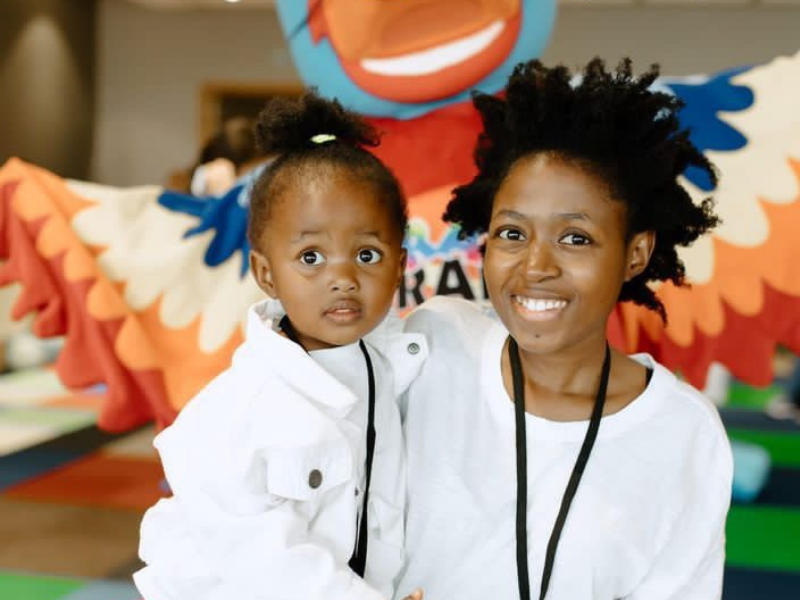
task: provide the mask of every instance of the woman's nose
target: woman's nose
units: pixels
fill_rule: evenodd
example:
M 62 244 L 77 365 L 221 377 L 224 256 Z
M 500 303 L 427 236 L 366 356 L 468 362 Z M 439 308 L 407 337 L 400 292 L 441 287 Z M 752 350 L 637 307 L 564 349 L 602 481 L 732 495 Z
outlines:
M 559 269 L 551 248 L 546 244 L 542 244 L 532 243 L 529 248 L 525 269 L 526 278 L 535 281 L 540 281 L 554 277 L 558 275 Z

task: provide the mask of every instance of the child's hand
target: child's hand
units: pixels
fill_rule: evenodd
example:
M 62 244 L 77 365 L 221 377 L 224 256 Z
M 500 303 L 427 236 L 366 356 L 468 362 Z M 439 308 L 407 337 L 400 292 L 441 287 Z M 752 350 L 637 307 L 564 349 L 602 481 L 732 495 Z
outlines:
M 421 589 L 417 589 L 409 595 L 404 598 L 404 600 L 422 600 L 423 596 L 423 592 Z

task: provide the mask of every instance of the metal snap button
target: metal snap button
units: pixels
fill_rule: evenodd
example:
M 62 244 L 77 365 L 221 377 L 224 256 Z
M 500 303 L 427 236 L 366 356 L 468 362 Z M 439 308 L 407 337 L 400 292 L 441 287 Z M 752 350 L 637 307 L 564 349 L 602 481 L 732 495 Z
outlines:
M 314 469 L 309 473 L 309 477 L 308 481 L 309 485 L 312 489 L 318 488 L 321 484 L 323 480 L 323 475 L 318 469 Z
M 414 355 L 418 354 L 420 350 L 420 346 L 416 343 L 411 342 L 407 347 L 407 351 L 411 354 Z

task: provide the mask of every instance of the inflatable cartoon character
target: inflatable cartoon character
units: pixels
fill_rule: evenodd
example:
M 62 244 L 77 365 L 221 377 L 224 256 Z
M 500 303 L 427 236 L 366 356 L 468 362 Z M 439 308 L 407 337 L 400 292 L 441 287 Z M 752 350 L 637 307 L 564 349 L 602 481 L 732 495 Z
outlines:
M 123 189 L 65 180 L 15 159 L 0 168 L 0 256 L 8 258 L 0 271 L 0 283 L 19 282 L 23 287 L 14 314 L 37 313 L 34 329 L 41 336 L 66 335 L 66 343 L 56 367 L 67 386 L 108 383 L 108 399 L 99 418 L 101 427 L 124 431 L 154 418 L 164 426 L 201 387 L 228 365 L 233 351 L 242 339 L 242 322 L 247 306 L 262 295 L 247 273 L 247 182 L 218 197 L 199 199 L 151 187 Z M 398 175 L 410 199 L 409 270 L 397 304 L 405 311 L 438 292 L 485 299 L 476 240 L 463 241 L 439 219 L 452 187 L 473 177 L 472 152 L 480 125 L 469 101 L 469 88 L 499 93 L 514 64 L 542 53 L 555 17 L 553 0 L 278 0 L 279 15 L 301 73 L 308 84 L 371 117 L 384 136 L 378 152 Z M 756 384 L 770 381 L 773 350 L 778 342 L 800 352 L 800 282 L 794 263 L 800 255 L 800 237 L 794 233 L 800 217 L 800 86 L 786 86 L 786 81 L 800 81 L 800 54 L 761 65 L 711 76 L 661 81 L 664 90 L 681 96 L 688 104 L 683 114 L 695 140 L 721 169 L 721 184 L 715 191 L 695 173 L 686 172 L 688 186 L 700 198 L 713 192 L 725 225 L 683 256 L 693 288 L 679 290 L 664 284 L 658 291 L 671 318 L 666 328 L 649 312 L 623 303 L 609 331 L 612 342 L 630 351 L 645 349 L 701 386 L 710 361 L 724 361 L 737 377 Z
M 540 55 L 548 36 L 555 8 L 551 1 L 425 0 L 392 1 L 364 0 L 277 0 L 279 14 L 296 63 L 306 83 L 371 117 L 385 134 L 377 153 L 395 170 L 410 196 L 412 217 L 409 241 L 410 275 L 400 296 L 400 307 L 414 305 L 435 293 L 457 293 L 469 298 L 484 297 L 476 244 L 459 245 L 456 231 L 441 224 L 439 217 L 453 187 L 473 176 L 471 153 L 480 127 L 468 101 L 469 88 L 499 93 L 515 63 Z M 683 255 L 692 287 L 677 289 L 667 284 L 659 291 L 671 320 L 666 329 L 655 314 L 632 305 L 621 305 L 611 326 L 610 337 L 629 351 L 646 350 L 702 387 L 711 361 L 724 362 L 739 378 L 754 384 L 769 384 L 775 344 L 780 342 L 800 352 L 800 278 L 792 274 L 793 257 L 800 258 L 800 247 L 789 231 L 800 224 L 800 84 L 787 88 L 785 81 L 800 81 L 800 55 L 751 68 L 740 68 L 711 76 L 660 80 L 660 87 L 686 102 L 680 117 L 696 143 L 720 169 L 721 183 L 717 190 L 696 169 L 686 171 L 687 185 L 698 200 L 713 193 L 724 226 Z

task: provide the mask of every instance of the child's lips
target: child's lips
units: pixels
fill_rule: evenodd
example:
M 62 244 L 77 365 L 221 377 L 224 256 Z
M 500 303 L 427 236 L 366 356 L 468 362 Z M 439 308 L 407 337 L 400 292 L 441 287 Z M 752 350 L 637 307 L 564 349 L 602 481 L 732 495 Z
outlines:
M 324 312 L 324 316 L 338 323 L 345 324 L 355 321 L 361 318 L 362 311 L 360 303 L 354 300 L 340 300 L 329 306 Z

